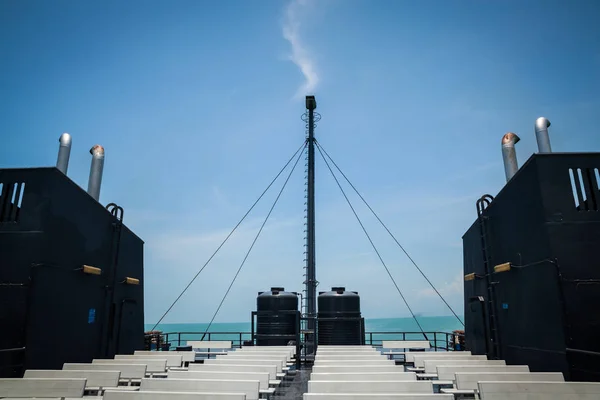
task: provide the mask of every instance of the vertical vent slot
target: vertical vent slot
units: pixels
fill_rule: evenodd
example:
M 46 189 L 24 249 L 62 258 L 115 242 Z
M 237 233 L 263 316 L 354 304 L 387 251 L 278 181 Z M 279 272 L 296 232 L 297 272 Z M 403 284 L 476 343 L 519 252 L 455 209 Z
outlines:
M 582 174 L 582 170 L 579 168 L 576 170 L 577 174 L 576 179 L 578 184 L 581 191 L 582 197 L 580 198 L 581 206 L 580 208 L 583 210 L 589 210 L 588 206 L 587 196 L 587 192 Z
M 569 169 L 569 175 L 575 206 L 578 211 L 598 211 L 598 203 L 600 200 L 600 176 L 598 168 L 579 168 L 575 169 Z
M 2 222 L 3 211 L 5 206 L 5 202 L 7 197 L 6 195 L 7 185 L 4 185 L 1 181 L 0 184 L 0 222 Z
M 21 188 L 19 192 L 18 202 L 16 203 L 19 208 L 19 210 L 22 206 L 22 203 L 24 195 L 25 187 L 25 182 L 24 182 L 22 183 L 21 184 Z
M 22 183 L 0 183 L 0 223 L 11 223 L 18 222 L 21 207 L 24 195 L 25 183 L 21 182 Z
M 579 187 L 576 183 L 574 174 L 573 169 L 569 169 L 569 176 L 571 184 L 572 192 L 576 209 L 579 211 L 580 209 L 580 191 Z
M 0 222 L 9 222 L 9 214 L 11 210 L 12 203 L 11 203 L 13 195 L 14 185 L 12 184 L 5 183 L 3 186 L 2 196 L 2 200 L 0 210 Z
M 587 197 L 588 209 L 591 211 L 598 211 L 598 197 L 599 193 L 597 191 L 597 186 L 593 184 L 597 182 L 594 175 L 594 169 L 586 168 L 584 171 L 584 176 L 583 178 L 584 186 L 589 194 Z

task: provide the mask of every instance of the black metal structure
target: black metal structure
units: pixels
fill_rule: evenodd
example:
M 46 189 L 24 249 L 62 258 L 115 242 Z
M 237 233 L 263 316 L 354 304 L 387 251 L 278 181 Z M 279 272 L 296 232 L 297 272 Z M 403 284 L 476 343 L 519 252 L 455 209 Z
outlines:
M 304 316 L 307 320 L 305 332 L 305 343 L 315 342 L 311 335 L 315 336 L 315 319 L 317 310 L 316 297 L 316 288 L 318 283 L 316 279 L 315 234 L 315 139 L 314 134 L 315 122 L 321 117 L 315 111 L 317 104 L 314 96 L 306 96 L 306 106 L 307 112 L 303 117 L 307 125 L 307 184 L 306 215 L 307 219 L 306 236 L 306 257 L 305 296 L 306 306 Z M 317 349 L 306 348 L 307 354 L 311 354 Z
M 277 339 L 286 342 L 285 345 L 292 340 L 295 344 L 296 350 L 295 355 L 297 368 L 298 366 L 299 368 L 302 360 L 300 356 L 302 346 L 301 342 L 300 327 L 302 319 L 300 311 L 296 310 L 279 310 L 278 312 L 279 316 L 288 319 L 291 323 L 292 317 L 294 320 L 295 328 L 293 333 L 287 335 L 281 334 L 277 334 Z M 252 346 L 256 343 L 258 345 L 264 345 L 264 339 L 274 338 L 272 334 L 266 334 L 268 338 L 264 338 L 265 334 L 259 334 L 257 328 L 258 324 L 254 320 L 273 318 L 273 311 L 253 311 L 251 314 L 251 329 L 250 336 L 251 338 L 244 346 L 248 345 Z M 246 333 L 238 333 L 240 338 L 239 345 L 241 348 L 242 344 L 242 336 Z M 211 340 L 211 333 L 208 333 L 208 340 Z M 213 337 L 219 333 L 212 332 Z M 232 333 L 226 333 L 229 337 Z M 259 344 L 259 341 L 263 341 L 263 344 Z
M 257 313 L 256 345 L 263 346 L 281 346 L 288 345 L 290 336 L 296 337 L 298 329 L 298 323 L 296 313 L 298 310 L 298 297 L 296 293 L 286 292 L 283 287 L 273 287 L 270 291 L 264 292 L 259 292 L 257 299 Z M 293 313 L 286 313 L 289 311 L 293 311 Z
M 487 308 L 485 333 L 486 337 L 489 335 L 489 341 L 486 342 L 487 348 L 486 352 L 489 358 L 494 359 L 501 359 L 500 338 L 497 327 L 496 308 L 493 279 L 492 274 L 494 265 L 492 263 L 492 249 L 490 241 L 488 237 L 489 231 L 487 222 L 489 218 L 484 212 L 494 199 L 493 196 L 486 194 L 479 199 L 476 204 L 477 208 L 478 223 L 480 235 L 483 263 L 483 268 L 485 275 L 487 293 L 486 310 Z M 482 300 L 478 298 L 477 301 Z
M 0 172 L 0 365 L 0 376 L 21 376 L 23 369 L 51 368 L 59 370 L 64 362 L 90 362 L 94 358 L 113 357 L 115 353 L 129 353 L 144 347 L 143 260 L 143 241 L 123 224 L 123 209 L 113 204 L 106 209 L 86 192 L 56 168 L 0 169 Z
M 478 202 L 478 219 L 463 236 L 464 253 L 466 345 L 472 353 L 504 358 L 508 364 L 526 364 L 534 371 L 561 371 L 568 380 L 589 381 L 600 381 L 600 233 L 600 153 L 549 153 L 533 155 L 506 185 L 495 198 L 487 197 Z
M 361 345 L 365 343 L 365 337 L 364 320 L 361 316 L 360 307 L 360 298 L 357 292 L 346 291 L 344 287 L 333 287 L 330 292 L 320 292 L 318 299 L 319 306 L 318 319 L 318 345 Z

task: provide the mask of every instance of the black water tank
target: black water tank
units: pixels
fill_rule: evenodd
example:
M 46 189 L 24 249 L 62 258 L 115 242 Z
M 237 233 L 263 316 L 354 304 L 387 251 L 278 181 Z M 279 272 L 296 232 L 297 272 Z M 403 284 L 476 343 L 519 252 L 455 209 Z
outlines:
M 298 296 L 294 293 L 288 292 L 282 287 L 273 287 L 270 291 L 264 292 L 259 292 L 257 299 L 257 337 L 256 344 L 259 346 L 276 346 L 287 345 L 289 341 L 295 340 L 297 326 Z
M 318 344 L 323 345 L 360 345 L 364 344 L 364 323 L 361 317 L 360 306 L 360 297 L 357 292 L 346 291 L 344 287 L 333 287 L 330 292 L 320 292 L 318 298 Z

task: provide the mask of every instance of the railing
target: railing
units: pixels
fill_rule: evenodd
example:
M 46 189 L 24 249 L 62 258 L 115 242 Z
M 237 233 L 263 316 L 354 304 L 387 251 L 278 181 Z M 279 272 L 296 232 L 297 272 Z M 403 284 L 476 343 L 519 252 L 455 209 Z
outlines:
M 384 340 L 427 340 L 430 342 L 432 351 L 449 351 L 458 350 L 453 346 L 455 334 L 446 332 L 370 332 L 366 332 L 365 337 L 365 344 L 377 347 L 381 347 Z
M 443 351 L 464 350 L 464 334 L 451 333 L 447 332 L 406 332 L 396 331 L 392 332 L 386 331 L 365 332 L 365 344 L 377 347 L 381 347 L 384 340 L 426 340 L 430 341 L 432 351 Z M 231 341 L 234 348 L 240 348 L 246 342 L 253 342 L 252 332 L 208 332 L 203 339 L 204 332 L 168 332 L 163 334 L 165 346 L 161 350 L 168 350 L 171 348 L 179 346 L 185 346 L 188 340 L 227 340 Z
M 204 332 L 168 332 L 166 333 L 162 333 L 167 349 L 163 348 L 163 350 L 167 350 L 171 347 L 181 346 L 185 346 L 186 342 L 192 340 L 205 340 L 209 341 L 213 340 L 217 341 L 228 340 L 232 342 L 232 347 L 237 348 L 241 348 L 244 342 L 252 340 L 252 336 L 251 332 L 208 332 L 203 339 Z

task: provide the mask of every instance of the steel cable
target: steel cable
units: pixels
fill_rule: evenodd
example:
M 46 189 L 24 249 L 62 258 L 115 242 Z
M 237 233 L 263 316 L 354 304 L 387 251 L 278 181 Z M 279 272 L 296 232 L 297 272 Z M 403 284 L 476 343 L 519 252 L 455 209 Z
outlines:
M 317 146 L 321 149 L 344 178 L 379 222 L 407 257 L 410 261 L 423 277 L 452 313 L 464 328 L 464 323 L 453 309 L 424 273 L 414 260 L 396 238 L 390 230 L 355 187 L 335 162 L 321 145 L 316 141 Z
M 302 156 L 302 150 L 306 147 L 307 141 L 305 140 L 301 147 L 297 150 L 273 179 L 267 187 L 230 232 L 213 253 L 201 268 L 178 296 L 175 300 L 161 317 L 151 330 L 153 331 L 162 321 L 189 288 L 200 274 L 206 267 L 241 224 L 246 218 L 274 183 L 294 159 L 299 151 Z
M 222 306 L 225 300 L 243 267 L 269 218 L 286 186 L 296 167 L 303 153 L 301 152 L 298 156 L 292 168 L 285 181 L 276 198 L 262 224 L 245 256 L 220 303 L 210 321 L 203 335 L 201 340 L 205 340 L 204 339 Z M 307 142 L 303 145 L 306 146 Z
M 411 314 L 416 323 L 420 330 L 426 340 L 428 339 L 422 327 L 411 308 L 388 268 L 382 257 L 367 231 L 340 183 L 324 155 L 319 145 L 317 143 L 317 148 L 330 172 L 332 175 L 353 213 L 374 250 L 394 285 L 401 297 L 404 303 Z

